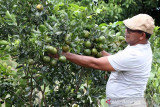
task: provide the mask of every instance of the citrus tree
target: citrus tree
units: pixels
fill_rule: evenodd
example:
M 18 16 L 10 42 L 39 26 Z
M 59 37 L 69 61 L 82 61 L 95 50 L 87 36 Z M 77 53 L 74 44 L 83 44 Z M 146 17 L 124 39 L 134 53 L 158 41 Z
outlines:
M 102 57 L 100 51 L 105 50 L 113 54 L 122 49 L 127 45 L 124 40 L 124 30 L 125 28 L 122 21 L 118 21 L 110 23 L 100 23 L 100 19 L 98 17 L 99 13 L 101 13 L 103 9 L 99 8 L 95 2 L 83 1 L 80 2 L 71 0 L 41 0 L 12 0 L 10 1 L 0 1 L 1 6 L 0 25 L 0 69 L 1 73 L 0 90 L 0 104 L 4 104 L 7 106 L 46 106 L 44 107 L 53 106 L 91 106 L 100 106 L 100 100 L 105 98 L 105 86 L 108 79 L 109 73 L 88 68 L 84 68 L 67 61 L 65 57 L 60 53 L 69 51 L 76 54 L 92 56 L 97 58 Z M 85 4 L 90 4 L 89 6 Z M 156 32 L 158 33 L 158 28 Z M 152 41 L 154 41 L 153 37 Z

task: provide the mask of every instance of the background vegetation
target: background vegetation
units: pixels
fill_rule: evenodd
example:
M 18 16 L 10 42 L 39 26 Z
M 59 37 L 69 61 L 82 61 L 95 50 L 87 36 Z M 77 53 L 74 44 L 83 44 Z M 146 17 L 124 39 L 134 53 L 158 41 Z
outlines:
M 71 52 L 84 55 L 91 55 L 94 57 L 102 57 L 98 52 L 99 52 L 103 49 L 113 54 L 122 49 L 127 45 L 124 40 L 124 27 L 122 20 L 140 13 L 147 13 L 153 16 L 155 19 L 156 24 L 155 31 L 150 40 L 153 52 L 153 62 L 151 74 L 145 94 L 145 96 L 150 107 L 155 106 L 160 106 L 160 58 L 159 51 L 160 43 L 159 17 L 158 19 L 159 14 L 156 14 L 157 10 L 159 13 L 159 0 L 140 0 L 136 1 L 132 0 L 90 0 L 19 0 L 1 0 L 0 3 L 0 58 L 0 106 L 5 105 L 6 107 L 13 106 L 22 106 L 46 106 L 44 107 L 53 106 L 101 106 L 101 99 L 105 99 L 105 87 L 110 73 L 103 71 L 95 70 L 81 67 L 67 61 L 58 59 L 54 59 L 49 56 L 50 51 L 47 50 L 48 46 L 52 46 L 57 50 L 59 55 L 61 54 L 63 46 L 69 46 Z M 48 59 L 44 60 L 45 55 Z M 98 50 L 93 52 L 94 49 Z

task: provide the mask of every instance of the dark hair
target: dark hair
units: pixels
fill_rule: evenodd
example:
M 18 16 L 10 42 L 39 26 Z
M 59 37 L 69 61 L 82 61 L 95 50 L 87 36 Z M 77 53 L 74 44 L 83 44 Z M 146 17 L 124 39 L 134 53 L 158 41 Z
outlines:
M 145 32 L 147 40 L 148 39 L 151 37 L 151 34 Z

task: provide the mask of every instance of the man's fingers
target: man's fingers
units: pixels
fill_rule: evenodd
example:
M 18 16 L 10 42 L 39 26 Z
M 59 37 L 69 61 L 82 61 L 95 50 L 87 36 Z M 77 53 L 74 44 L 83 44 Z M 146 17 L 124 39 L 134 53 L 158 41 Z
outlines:
M 58 54 L 52 55 L 54 54 L 48 54 L 50 57 L 55 58 L 59 58 L 59 55 Z

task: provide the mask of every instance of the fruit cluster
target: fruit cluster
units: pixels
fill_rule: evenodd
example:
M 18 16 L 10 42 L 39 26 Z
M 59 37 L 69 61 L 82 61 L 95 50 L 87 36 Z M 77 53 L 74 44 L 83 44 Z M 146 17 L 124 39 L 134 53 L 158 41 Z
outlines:
M 57 49 L 54 47 L 53 46 L 46 46 L 46 51 L 48 54 L 51 54 L 51 56 L 53 55 L 53 57 L 50 57 L 50 56 L 43 56 L 43 60 L 45 63 L 50 63 L 51 66 L 56 66 L 57 65 L 57 60 L 56 57 L 58 57 L 58 61 L 63 63 L 66 62 L 66 57 L 65 56 L 60 56 L 60 57 L 58 57 Z M 63 46 L 62 48 L 64 52 L 66 52 L 69 51 L 69 46 L 68 45 L 67 46 Z M 56 55 L 54 56 L 54 55 Z M 55 57 L 55 58 L 54 58 Z
M 106 38 L 104 37 L 106 36 L 93 37 L 90 33 L 89 31 L 85 30 L 83 32 L 84 35 L 83 35 L 85 39 L 84 42 L 84 46 L 85 48 L 83 53 L 85 53 L 83 54 L 89 56 L 98 57 L 96 58 L 102 57 L 102 53 L 101 52 L 103 49 L 103 43 L 104 43 Z

